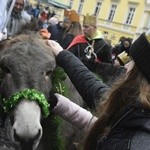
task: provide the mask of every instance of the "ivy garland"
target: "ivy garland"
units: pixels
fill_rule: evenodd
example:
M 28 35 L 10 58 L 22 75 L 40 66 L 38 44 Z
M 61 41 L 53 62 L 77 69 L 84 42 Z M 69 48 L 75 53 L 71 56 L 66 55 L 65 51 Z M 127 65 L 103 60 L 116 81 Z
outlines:
M 49 113 L 49 109 L 50 105 L 47 101 L 44 95 L 45 94 L 43 94 L 38 91 L 34 89 L 25 89 L 12 95 L 10 98 L 6 99 L 4 98 L 2 99 L 3 103 L 2 103 L 4 111 L 7 112 L 13 107 L 21 100 L 24 98 L 29 100 L 36 101 L 37 101 L 41 108 L 43 115 L 45 118 L 48 117 Z

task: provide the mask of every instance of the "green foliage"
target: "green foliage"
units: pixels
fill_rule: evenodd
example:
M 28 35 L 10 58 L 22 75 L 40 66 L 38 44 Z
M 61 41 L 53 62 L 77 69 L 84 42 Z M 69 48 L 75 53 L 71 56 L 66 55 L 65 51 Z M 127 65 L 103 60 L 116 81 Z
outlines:
M 64 70 L 60 67 L 56 67 L 53 73 L 52 78 L 53 91 L 63 95 L 66 96 L 68 96 L 68 92 L 69 90 L 68 86 L 64 83 L 64 81 L 67 77 L 67 75 Z
M 51 114 L 46 120 L 46 121 L 43 122 L 43 126 L 45 126 L 43 131 L 44 135 L 43 140 L 44 145 L 44 149 L 49 150 L 47 149 L 58 150 L 65 150 L 65 145 L 66 145 L 64 137 L 62 133 L 62 129 L 61 126 L 62 122 L 62 118 L 61 118 L 58 116 L 52 113 Z
M 20 100 L 24 99 L 24 98 L 32 101 L 36 101 L 39 105 L 41 107 L 42 111 L 44 117 L 48 117 L 49 113 L 49 108 L 50 106 L 45 97 L 44 94 L 43 94 L 38 91 L 34 89 L 25 89 L 19 92 L 14 93 L 11 97 L 7 99 L 4 98 L 0 101 L 2 101 L 2 105 L 5 112 L 11 111 L 9 110 L 14 107 Z
M 60 67 L 57 66 L 54 71 L 52 77 L 52 85 L 53 89 L 52 90 L 57 93 L 61 94 L 65 96 L 68 96 L 69 92 L 69 88 L 68 87 L 65 83 L 64 81 L 66 80 L 67 76 L 67 75 L 64 70 Z M 59 116 L 55 116 L 52 121 L 53 125 L 52 126 L 54 127 L 55 131 L 51 136 L 50 139 L 52 140 L 55 136 L 55 142 L 56 142 L 53 148 L 55 150 L 65 150 L 65 140 L 62 136 L 60 131 L 61 129 L 60 130 L 60 125 L 62 121 L 62 120 Z

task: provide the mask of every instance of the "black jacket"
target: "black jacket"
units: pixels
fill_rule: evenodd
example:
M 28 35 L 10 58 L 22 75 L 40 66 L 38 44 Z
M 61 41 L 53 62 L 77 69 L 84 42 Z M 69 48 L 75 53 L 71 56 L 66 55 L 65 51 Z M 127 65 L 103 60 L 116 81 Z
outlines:
M 62 40 L 60 44 L 61 45 L 63 49 L 67 49 L 70 44 L 74 38 L 74 35 L 69 33 L 67 34 L 66 35 Z
M 56 58 L 57 64 L 65 70 L 65 71 L 68 75 L 75 87 L 89 108 L 95 108 L 96 104 L 101 98 L 102 94 L 108 89 L 107 85 L 106 85 L 99 80 L 100 79 L 94 78 L 93 73 L 89 71 L 87 67 L 85 67 L 85 66 L 82 62 L 78 60 L 78 58 L 73 55 L 73 54 L 66 50 L 63 50 Z
M 50 39 L 53 40 L 57 41 L 60 45 L 61 44 L 63 35 L 65 30 L 60 24 L 59 22 L 58 24 L 50 26 L 47 28 L 48 32 L 52 33 L 51 34 L 51 35 Z
M 149 143 L 150 137 L 150 112 L 149 110 L 145 110 L 141 108 L 137 107 L 133 108 L 131 108 L 120 116 L 120 117 L 115 123 L 111 130 L 110 134 L 106 137 L 107 136 L 100 137 L 97 145 L 97 149 L 95 150 L 150 150 L 150 141 Z

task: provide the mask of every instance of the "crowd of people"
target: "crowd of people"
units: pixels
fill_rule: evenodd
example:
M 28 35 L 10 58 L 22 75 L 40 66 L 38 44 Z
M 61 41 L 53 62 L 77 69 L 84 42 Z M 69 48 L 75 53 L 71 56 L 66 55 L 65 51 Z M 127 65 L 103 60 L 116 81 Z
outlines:
M 48 39 L 45 42 L 50 48 L 56 58 L 57 65 L 63 68 L 89 108 L 90 108 L 91 112 L 84 109 L 72 102 L 67 98 L 55 92 L 53 99 L 49 102 L 53 105 L 52 111 L 73 124 L 85 132 L 86 137 L 84 143 L 84 150 L 146 150 L 149 148 L 150 128 L 150 122 L 149 118 L 150 114 L 150 70 L 149 72 L 150 64 L 150 34 L 149 32 L 141 34 L 139 38 L 134 42 L 129 38 L 121 37 L 117 45 L 113 46 L 106 40 L 101 32 L 98 28 L 97 17 L 89 14 L 84 15 L 82 26 L 81 23 L 80 18 L 76 11 L 72 10 L 64 10 L 64 17 L 62 21 L 59 21 L 55 16 L 55 12 L 51 13 L 48 6 L 41 11 L 39 4 L 34 9 L 31 4 L 26 7 L 26 0 L 6 0 L 4 1 L 0 1 L 0 42 L 21 33 L 23 26 L 31 22 L 32 17 L 37 18 L 38 22 L 39 30 L 40 35 L 45 39 Z M 95 64 L 106 63 L 116 66 L 123 66 L 126 70 L 126 74 L 119 78 L 117 83 L 110 87 L 103 82 L 93 74 Z M 96 115 L 91 114 L 93 110 L 97 112 Z

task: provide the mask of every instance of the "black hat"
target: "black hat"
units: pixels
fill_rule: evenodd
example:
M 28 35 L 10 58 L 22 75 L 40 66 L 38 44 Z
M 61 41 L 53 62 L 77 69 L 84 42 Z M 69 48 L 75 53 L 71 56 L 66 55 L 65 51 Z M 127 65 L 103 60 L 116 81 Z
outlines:
M 144 33 L 131 45 L 130 50 L 130 54 L 132 57 L 136 65 L 143 74 L 150 84 L 150 44 L 146 37 L 145 33 Z

